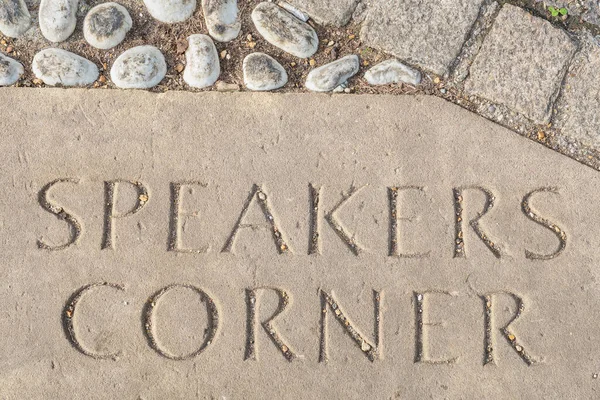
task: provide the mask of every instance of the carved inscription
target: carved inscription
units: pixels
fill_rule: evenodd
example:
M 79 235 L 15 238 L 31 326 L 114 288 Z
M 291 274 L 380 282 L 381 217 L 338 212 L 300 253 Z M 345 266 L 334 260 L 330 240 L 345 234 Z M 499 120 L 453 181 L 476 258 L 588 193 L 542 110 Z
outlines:
M 494 207 L 495 197 L 490 190 L 479 186 L 466 186 L 453 189 L 455 210 L 455 246 L 454 257 L 466 257 L 466 252 L 464 242 L 463 217 L 463 192 L 466 190 L 477 190 L 481 192 L 485 195 L 485 203 L 482 211 L 478 212 L 476 217 L 469 221 L 469 225 L 472 227 L 476 234 L 483 242 L 496 258 L 501 258 L 501 253 L 496 243 L 489 238 L 489 237 L 483 230 L 480 225 L 480 220 Z
M 420 253 L 401 253 L 399 249 L 398 230 L 399 232 L 398 221 L 401 220 L 407 220 L 411 222 L 412 218 L 404 217 L 400 217 L 398 210 L 398 200 L 399 192 L 408 191 L 415 191 L 423 193 L 425 188 L 417 186 L 406 186 L 404 187 L 392 187 L 388 188 L 390 215 L 390 246 L 389 255 L 391 256 L 403 258 L 421 258 L 429 256 L 430 252 Z
M 311 184 L 309 184 L 310 210 L 310 228 L 308 250 L 308 255 L 315 254 L 321 254 L 320 227 L 320 219 L 319 215 L 320 206 L 321 188 L 316 188 Z
M 254 184 L 231 231 L 221 249 L 221 253 L 234 253 L 235 243 L 242 232 L 268 229 L 278 254 L 292 254 L 288 239 L 274 212 L 266 191 L 259 184 Z M 322 210 L 324 188 L 315 186 L 309 183 L 307 216 L 309 221 L 307 255 L 322 254 L 322 220 L 323 218 L 353 255 L 358 256 L 366 249 L 359 245 L 354 234 L 349 233 L 338 214 L 361 190 L 365 190 L 367 185 L 351 187 L 327 213 Z M 104 181 L 104 225 L 100 249 L 115 249 L 115 221 L 139 213 L 149 200 L 149 188 L 136 180 L 117 179 Z M 463 194 L 468 191 L 484 195 L 484 205 L 468 223 L 476 235 L 496 258 L 501 258 L 504 252 L 499 244 L 490 238 L 482 226 L 481 221 L 494 207 L 497 198 L 492 191 L 482 186 L 461 186 L 453 189 L 454 235 L 452 249 L 455 258 L 464 258 L 468 255 L 465 246 L 465 214 Z M 400 239 L 401 221 L 413 222 L 416 218 L 400 215 L 401 195 L 417 194 L 424 195 L 425 190 L 421 185 L 387 186 L 389 228 L 380 234 L 388 236 L 387 256 L 399 258 L 418 259 L 428 257 L 432 250 L 422 252 L 409 251 Z M 197 181 L 170 182 L 170 202 L 168 234 L 166 245 L 167 251 L 201 254 L 210 252 L 211 244 L 196 248 L 185 248 L 182 244 L 182 218 L 197 215 L 198 211 L 190 212 L 183 211 L 183 188 L 204 187 L 208 184 Z M 64 178 L 52 181 L 43 187 L 37 196 L 42 208 L 68 224 L 70 231 L 69 239 L 65 243 L 53 246 L 41 238 L 37 240 L 38 248 L 48 250 L 65 250 L 79 241 L 83 233 L 80 221 L 49 197 L 49 191 L 62 183 L 80 183 L 77 179 Z M 519 205 L 520 211 L 529 219 L 551 231 L 558 239 L 557 249 L 549 254 L 538 254 L 525 248 L 525 258 L 533 260 L 551 260 L 563 253 L 567 245 L 567 235 L 564 229 L 539 214 L 529 205 L 533 196 L 543 193 L 558 193 L 558 188 L 545 187 L 533 190 L 526 194 Z M 135 205 L 128 211 L 119 214 L 114 210 L 120 184 L 134 186 L 136 193 Z M 265 219 L 265 224 L 247 223 L 246 219 L 249 209 L 257 204 Z
M 174 360 L 187 360 L 195 357 L 202 353 L 213 341 L 219 325 L 219 314 L 214 300 L 201 289 L 192 285 L 184 284 L 174 284 L 161 289 L 148 299 L 144 312 L 144 330 L 150 347 L 162 356 Z M 199 296 L 200 300 L 206 304 L 208 320 L 208 328 L 206 331 L 204 340 L 196 350 L 188 354 L 180 355 L 173 354 L 162 345 L 156 336 L 155 329 L 154 313 L 156 308 L 159 304 L 161 299 L 166 293 L 175 288 L 183 288 L 191 290 Z
M 69 341 L 75 349 L 87 356 L 97 359 L 115 359 L 122 353 L 118 351 L 106 354 L 101 354 L 93 351 L 85 347 L 79 340 L 75 330 L 74 321 L 76 318 L 77 305 L 81 298 L 90 291 L 97 288 L 111 288 L 121 291 L 125 291 L 124 286 L 118 284 L 105 282 L 100 282 L 87 285 L 75 292 L 68 301 L 63 311 L 62 318 L 64 330 Z
M 148 191 L 142 183 L 135 181 L 113 180 L 104 182 L 105 188 L 105 197 L 104 228 L 101 249 L 112 249 L 114 238 L 113 220 L 128 217 L 140 211 L 145 205 L 149 199 Z M 116 194 L 119 184 L 129 184 L 136 188 L 137 196 L 134 207 L 130 210 L 122 214 L 116 214 L 115 210 Z
M 438 323 L 425 322 L 426 306 L 427 303 L 426 296 L 435 294 L 449 296 L 454 295 L 445 291 L 433 290 L 414 292 L 415 316 L 415 363 L 442 364 L 450 364 L 455 363 L 459 357 L 455 357 L 441 360 L 431 359 L 427 351 L 427 333 L 425 329 L 426 326 L 437 325 L 442 325 Z
M 328 360 L 328 346 L 327 315 L 329 310 L 333 313 L 335 318 L 341 325 L 367 358 L 372 362 L 378 358 L 378 350 L 381 346 L 381 293 L 377 291 L 373 291 L 374 312 L 374 343 L 368 341 L 358 330 L 342 310 L 338 303 L 333 296 L 333 292 L 329 294 L 320 289 L 321 299 L 321 310 L 320 343 L 319 361 L 326 363 Z
M 248 315 L 247 322 L 247 334 L 246 351 L 245 360 L 257 360 L 256 341 L 256 326 L 258 317 L 257 312 L 259 305 L 260 294 L 264 291 L 269 290 L 275 292 L 279 300 L 277 309 L 271 317 L 260 323 L 269 337 L 287 360 L 291 362 L 296 358 L 296 354 L 291 350 L 289 345 L 285 342 L 281 336 L 277 331 L 273 323 L 276 318 L 285 311 L 290 302 L 289 296 L 283 289 L 264 287 L 265 288 L 247 289 L 246 292 Z
M 236 237 L 240 229 L 247 228 L 260 228 L 260 226 L 244 223 L 244 218 L 246 215 L 250 206 L 252 205 L 254 200 L 257 199 L 271 231 L 276 248 L 278 253 L 283 254 L 291 251 L 284 238 L 281 231 L 278 226 L 268 201 L 267 195 L 260 186 L 254 185 L 243 207 L 239 217 L 235 225 L 231 234 L 227 240 L 222 250 L 225 253 L 232 252 Z
M 171 183 L 170 187 L 171 195 L 171 205 L 169 227 L 168 250 L 171 251 L 185 253 L 204 253 L 208 251 L 208 246 L 198 249 L 189 249 L 181 248 L 180 238 L 181 234 L 181 224 L 180 219 L 182 215 L 182 188 L 195 186 L 202 187 L 207 187 L 207 184 L 194 181 L 186 181 L 184 182 L 179 182 Z M 192 213 L 186 215 L 194 215 Z
M 566 232 L 557 225 L 542 217 L 531 209 L 530 202 L 531 198 L 536 194 L 545 192 L 557 194 L 559 189 L 551 187 L 545 187 L 533 191 L 529 193 L 523 198 L 522 205 L 522 210 L 528 218 L 551 231 L 558 238 L 559 242 L 557 249 L 553 253 L 544 255 L 535 253 L 525 249 L 525 254 L 526 258 L 534 260 L 549 260 L 554 258 L 561 254 L 565 250 L 567 239 Z
M 202 289 L 190 284 L 173 284 L 160 289 L 147 300 L 142 311 L 143 331 L 149 345 L 159 356 L 178 361 L 188 360 L 201 355 L 216 339 L 221 317 L 216 305 L 217 299 L 210 296 Z M 156 333 L 155 312 L 165 294 L 176 288 L 191 290 L 206 306 L 208 326 L 203 334 L 204 339 L 196 350 L 187 354 L 177 355 L 172 353 L 161 344 Z M 286 361 L 302 360 L 278 331 L 274 321 L 288 309 L 290 304 L 290 295 L 283 289 L 272 287 L 245 288 L 247 310 L 245 351 L 243 353 L 243 360 L 257 360 L 257 328 L 259 323 Z M 370 362 L 383 358 L 383 322 L 382 318 L 383 294 L 381 290 L 373 290 L 373 307 L 374 333 L 372 341 L 368 340 L 348 317 L 331 291 L 327 292 L 319 288 L 318 297 L 320 304 L 314 308 L 315 320 L 320 320 L 318 352 L 318 362 L 328 363 L 328 314 L 333 313 L 333 317 Z M 539 362 L 524 347 L 510 327 L 520 317 L 525 309 L 523 299 L 514 293 L 503 291 L 490 293 L 476 297 L 477 301 L 482 300 L 484 305 L 483 324 L 485 330 L 483 366 L 496 363 L 495 349 L 496 336 L 494 332 L 498 330 L 511 347 L 529 367 Z M 413 362 L 436 365 L 453 364 L 460 360 L 457 356 L 434 360 L 429 354 L 428 345 L 432 340 L 428 335 L 429 327 L 442 326 L 441 322 L 428 322 L 429 296 L 458 296 L 458 293 L 441 290 L 421 290 L 412 292 L 415 321 L 414 325 L 415 349 Z M 115 361 L 124 354 L 120 351 L 105 354 L 95 352 L 87 348 L 78 338 L 74 322 L 78 314 L 77 305 L 81 298 L 91 290 L 110 289 L 124 291 L 124 285 L 104 282 L 87 285 L 75 291 L 66 303 L 62 315 L 63 326 L 67 339 L 79 353 L 98 360 L 111 359 Z M 494 300 L 501 296 L 511 299 L 517 308 L 509 321 L 500 328 L 495 327 L 494 308 Z M 260 299 L 267 291 L 276 295 L 278 300 L 277 308 L 271 316 L 263 320 L 260 316 Z M 187 310 L 186 305 L 182 303 L 180 310 Z M 412 325 L 408 322 L 407 329 Z
M 82 226 L 76 218 L 62 207 L 48 199 L 48 192 L 56 185 L 60 183 L 77 183 L 80 181 L 76 179 L 57 179 L 44 186 L 39 193 L 38 200 L 43 209 L 55 215 L 58 219 L 63 220 L 69 225 L 70 231 L 70 237 L 68 241 L 62 245 L 52 246 L 45 243 L 41 238 L 37 242 L 40 249 L 57 251 L 65 249 L 76 243 L 82 234 Z
M 342 198 L 330 211 L 325 214 L 325 218 L 329 224 L 341 239 L 352 252 L 353 254 L 358 256 L 362 250 L 353 237 L 348 234 L 340 222 L 337 218 L 336 213 L 356 194 L 365 187 L 356 187 L 352 186 L 347 193 L 343 194 Z
M 507 296 L 513 299 L 516 305 L 516 312 L 509 322 L 504 326 L 499 329 L 503 336 L 508 342 L 513 349 L 527 365 L 533 365 L 537 362 L 525 349 L 519 341 L 514 333 L 509 330 L 510 325 L 520 318 L 525 308 L 522 298 L 513 293 L 505 292 L 489 293 L 481 296 L 484 306 L 485 346 L 484 344 L 485 351 L 484 364 L 496 364 L 496 359 L 494 354 L 495 332 L 495 325 L 493 317 L 494 297 L 502 295 Z
M 221 319 L 216 300 L 203 289 L 190 284 L 174 284 L 163 288 L 149 297 L 142 311 L 143 332 L 148 344 L 158 355 L 173 360 L 187 360 L 200 356 L 216 339 Z M 291 312 L 291 295 L 285 289 L 269 286 L 245 288 L 247 318 L 243 360 L 258 360 L 258 338 L 265 334 L 287 361 L 300 361 L 299 350 L 280 333 L 283 313 Z M 169 350 L 157 335 L 155 315 L 164 295 L 175 288 L 190 290 L 206 307 L 208 327 L 201 335 L 201 343 L 194 345 L 195 350 L 182 354 Z M 381 358 L 383 353 L 382 290 L 373 290 L 373 334 L 372 339 L 363 334 L 349 317 L 332 292 L 318 289 L 319 308 L 315 307 L 315 326 L 318 325 L 318 361 L 325 364 L 329 358 L 329 339 L 328 325 L 333 317 L 351 340 L 371 363 Z M 517 338 L 512 326 L 522 315 L 525 309 L 523 297 L 507 291 L 474 296 L 478 303 L 481 298 L 484 305 L 482 321 L 485 331 L 483 365 L 497 363 L 498 332 L 526 365 L 533 365 L 539 362 L 523 345 L 523 341 Z M 265 229 L 269 232 L 278 254 L 292 254 L 288 241 L 276 216 L 271 199 L 262 185 L 254 184 L 250 191 L 234 226 L 220 250 L 224 253 L 234 253 L 235 242 L 242 233 Z M 368 186 L 352 186 L 328 212 L 323 210 L 323 195 L 326 189 L 309 184 L 307 217 L 309 221 L 307 255 L 322 254 L 322 219 L 334 231 L 354 257 L 365 251 L 343 225 L 338 213 Z M 115 227 L 117 221 L 140 212 L 148 204 L 150 188 L 136 180 L 115 179 L 104 181 L 103 234 L 99 249 L 117 249 Z M 448 202 L 449 209 L 454 211 L 454 233 L 452 245 L 455 258 L 466 258 L 464 222 L 465 211 L 463 194 L 468 191 L 483 196 L 484 202 L 468 223 L 477 237 L 496 258 L 502 258 L 504 250 L 484 231 L 482 220 L 495 207 L 496 197 L 492 191 L 482 186 L 460 186 L 451 190 L 454 202 Z M 451 354 L 438 358 L 431 356 L 429 346 L 433 341 L 431 333 L 443 323 L 429 321 L 429 298 L 433 296 L 455 296 L 454 292 L 439 290 L 419 290 L 412 293 L 414 309 L 414 363 L 429 364 L 452 364 L 458 362 L 459 356 Z M 407 185 L 385 187 L 389 219 L 388 230 L 381 233 L 388 236 L 387 257 L 414 259 L 427 257 L 431 253 L 410 251 L 400 238 L 403 231 L 401 222 L 411 222 L 416 218 L 400 214 L 403 196 L 424 196 L 425 190 L 422 186 Z M 183 205 L 185 189 L 204 188 L 208 185 L 198 181 L 180 181 L 170 183 L 170 208 L 168 215 L 167 251 L 196 254 L 208 253 L 212 247 L 187 248 L 182 244 L 183 218 L 197 215 L 198 211 L 188 212 Z M 85 286 L 76 291 L 66 303 L 62 316 L 63 328 L 68 341 L 79 353 L 98 360 L 115 359 L 122 355 L 121 350 L 103 353 L 89 349 L 77 335 L 76 323 L 79 300 L 90 291 L 107 289 L 123 291 L 125 286 L 113 283 L 101 282 Z M 45 250 L 65 250 L 79 241 L 83 233 L 82 223 L 52 198 L 50 192 L 65 184 L 81 184 L 78 179 L 56 179 L 43 187 L 37 196 L 42 209 L 65 221 L 70 231 L 68 240 L 54 247 L 40 237 L 38 247 Z M 524 195 L 521 202 L 512 205 L 519 211 L 519 219 L 525 217 L 551 232 L 559 240 L 556 249 L 549 254 L 539 254 L 524 248 L 525 258 L 532 260 L 549 260 L 557 257 L 566 250 L 567 238 L 565 230 L 541 215 L 531 204 L 532 199 L 545 193 L 557 194 L 559 190 L 551 186 L 532 190 Z M 493 306 L 501 296 L 514 302 L 516 310 L 507 323 L 501 324 Z M 119 196 L 119 188 L 129 184 L 135 191 L 135 203 L 126 211 L 117 211 L 116 203 L 122 200 Z M 263 316 L 265 307 L 261 300 L 266 294 L 277 297 L 276 309 L 269 315 Z M 250 207 L 258 207 L 266 223 L 247 223 Z

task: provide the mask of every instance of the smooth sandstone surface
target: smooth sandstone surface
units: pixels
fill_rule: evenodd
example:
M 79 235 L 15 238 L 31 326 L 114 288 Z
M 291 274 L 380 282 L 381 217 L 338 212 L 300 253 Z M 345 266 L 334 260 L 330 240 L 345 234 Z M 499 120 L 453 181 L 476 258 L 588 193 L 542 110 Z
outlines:
M 600 173 L 442 100 L 431 97 L 224 93 L 101 91 L 4 88 L 0 96 L 13 110 L 3 115 L 0 186 L 0 305 L 0 393 L 3 398 L 161 399 L 166 398 L 494 398 L 595 398 L 599 388 L 600 326 L 600 252 Z M 547 260 L 526 258 L 526 254 L 550 255 L 560 250 L 559 234 L 528 218 L 521 203 L 529 192 L 528 212 L 552 222 L 567 237 L 563 252 Z M 489 189 L 493 205 L 477 224 L 502 252 L 498 259 L 469 225 L 486 204 L 484 192 L 471 186 Z M 464 257 L 454 258 L 456 198 L 463 216 Z M 495 365 L 484 365 L 486 342 L 492 348 Z M 553 186 L 558 193 L 537 190 Z M 508 325 L 507 337 L 499 330 Z M 463 186 L 460 197 L 452 193 Z

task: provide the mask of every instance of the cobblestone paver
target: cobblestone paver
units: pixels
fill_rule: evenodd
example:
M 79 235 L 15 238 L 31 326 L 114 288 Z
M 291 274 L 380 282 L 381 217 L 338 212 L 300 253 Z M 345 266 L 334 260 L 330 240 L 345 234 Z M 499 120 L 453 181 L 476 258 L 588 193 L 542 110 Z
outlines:
M 440 75 L 446 74 L 459 53 L 464 42 L 479 13 L 482 0 L 373 0 L 368 3 L 366 18 L 361 31 L 361 38 L 369 45 L 392 54 L 415 65 Z
M 537 123 L 546 123 L 550 120 L 552 103 L 558 94 L 567 65 L 576 50 L 576 46 L 568 35 L 562 30 L 554 27 L 550 22 L 533 16 L 520 8 L 506 4 L 500 11 L 491 30 L 486 38 L 480 51 L 471 67 L 465 86 L 467 93 L 478 95 L 494 102 L 504 104 L 523 114 Z
M 588 38 L 582 50 L 575 58 L 567 75 L 562 93 L 557 105 L 557 114 L 555 118 L 556 127 L 588 145 L 600 147 L 600 48 L 597 42 L 592 38 Z

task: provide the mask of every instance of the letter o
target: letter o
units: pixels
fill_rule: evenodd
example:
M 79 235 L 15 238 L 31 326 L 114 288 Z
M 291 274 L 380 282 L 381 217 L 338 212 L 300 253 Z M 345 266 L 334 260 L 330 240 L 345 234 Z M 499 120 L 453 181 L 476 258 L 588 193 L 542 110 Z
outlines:
M 204 351 L 206 347 L 211 344 L 217 332 L 219 321 L 219 314 L 215 303 L 213 299 L 201 289 L 189 284 L 174 284 L 162 288 L 150 297 L 144 309 L 144 331 L 150 347 L 163 357 L 174 360 L 187 360 L 195 357 Z M 154 322 L 154 312 L 160 298 L 169 291 L 176 288 L 185 288 L 196 292 L 200 297 L 202 301 L 206 302 L 208 315 L 208 335 L 198 349 L 191 353 L 180 356 L 172 354 L 162 347 L 157 340 L 156 335 L 154 331 L 155 327 Z

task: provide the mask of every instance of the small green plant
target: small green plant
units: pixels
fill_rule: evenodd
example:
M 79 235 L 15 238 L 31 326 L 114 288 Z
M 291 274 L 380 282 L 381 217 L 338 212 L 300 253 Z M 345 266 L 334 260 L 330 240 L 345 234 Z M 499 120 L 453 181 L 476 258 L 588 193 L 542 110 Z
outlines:
M 563 8 L 557 8 L 549 5 L 548 10 L 553 17 L 563 16 L 563 17 L 568 15 L 568 11 L 566 8 L 562 7 Z

